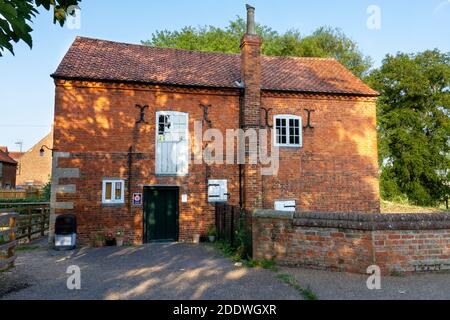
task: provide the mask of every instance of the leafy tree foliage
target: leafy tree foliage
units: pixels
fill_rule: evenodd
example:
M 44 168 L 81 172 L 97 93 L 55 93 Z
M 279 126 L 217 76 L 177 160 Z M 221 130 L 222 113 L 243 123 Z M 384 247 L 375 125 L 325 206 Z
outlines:
M 266 55 L 280 56 L 325 57 L 334 57 L 349 69 L 356 75 L 361 77 L 366 75 L 372 64 L 371 59 L 360 52 L 356 43 L 339 30 L 326 27 L 321 27 L 308 36 L 302 37 L 298 30 L 291 30 L 285 33 L 281 34 L 266 26 L 257 24 L 256 28 L 257 32 L 263 39 L 262 53 Z M 246 26 L 245 20 L 239 17 L 235 20 L 230 22 L 228 26 L 224 29 L 211 26 L 197 27 L 186 27 L 178 31 L 158 31 L 152 35 L 151 40 L 142 41 L 143 44 L 159 47 L 168 47 L 192 50 L 211 51 L 230 53 L 240 53 L 240 40 L 245 32 Z
M 51 177 L 49 177 L 49 181 L 44 185 L 43 189 L 43 193 L 42 198 L 46 201 L 50 201 L 51 193 Z
M 38 13 L 38 8 L 42 6 L 47 11 L 53 8 L 54 16 L 54 23 L 58 23 L 63 26 L 67 16 L 67 11 L 70 6 L 76 5 L 82 1 L 80 0 L 0 0 L 0 57 L 2 56 L 2 52 L 7 49 L 14 55 L 13 44 L 21 40 L 28 44 L 31 49 L 32 45 L 32 38 L 30 34 L 33 30 L 30 25 L 33 18 L 35 18 Z
M 378 105 L 379 137 L 380 162 L 382 167 L 381 185 L 383 196 L 388 199 L 404 194 L 413 202 L 420 205 L 435 205 L 441 200 L 448 199 L 450 183 L 450 53 L 445 54 L 436 50 L 415 54 L 406 54 L 400 53 L 395 56 L 389 55 L 385 58 L 380 69 L 373 71 L 368 80 L 371 85 L 381 93 Z

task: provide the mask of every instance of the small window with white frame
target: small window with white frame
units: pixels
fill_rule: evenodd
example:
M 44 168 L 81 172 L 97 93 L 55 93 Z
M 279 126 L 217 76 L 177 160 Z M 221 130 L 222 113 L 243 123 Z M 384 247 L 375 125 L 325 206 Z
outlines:
M 125 181 L 123 180 L 103 180 L 102 189 L 102 203 L 105 204 L 123 204 L 124 202 L 124 197 Z
M 288 115 L 274 115 L 274 140 L 275 146 L 282 147 L 302 147 L 302 119 L 300 116 Z

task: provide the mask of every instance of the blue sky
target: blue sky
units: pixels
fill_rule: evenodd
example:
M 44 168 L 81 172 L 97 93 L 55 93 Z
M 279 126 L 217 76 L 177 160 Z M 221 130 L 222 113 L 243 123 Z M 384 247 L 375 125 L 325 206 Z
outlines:
M 259 0 L 195 0 L 191 1 L 181 0 L 164 1 L 142 0 L 112 1 L 104 0 L 83 0 L 81 4 L 81 29 L 73 30 L 53 25 L 51 15 L 43 11 L 34 21 L 32 35 L 35 43 L 32 50 L 22 43 L 15 46 L 16 56 L 7 53 L 0 60 L 0 145 L 6 145 L 12 150 L 16 149 L 15 142 L 22 139 L 25 151 L 50 131 L 53 118 L 54 96 L 54 85 L 49 75 L 54 71 L 70 45 L 77 35 L 133 43 L 137 43 L 150 38 L 152 33 L 162 29 L 175 30 L 187 25 L 197 26 L 204 25 L 225 26 L 238 15 L 245 17 L 245 3 L 249 2 L 256 7 L 256 18 L 258 22 L 267 25 L 280 32 L 293 28 L 299 29 L 305 35 L 320 26 L 326 25 L 340 28 L 349 36 L 358 42 L 363 53 L 372 57 L 378 67 L 386 54 L 399 52 L 414 52 L 436 48 L 450 53 L 450 0 L 324 0 L 320 1 L 300 0 L 281 0 L 277 1 Z M 367 9 L 371 5 L 377 5 L 381 10 L 381 30 L 368 30 L 366 23 L 368 18 Z

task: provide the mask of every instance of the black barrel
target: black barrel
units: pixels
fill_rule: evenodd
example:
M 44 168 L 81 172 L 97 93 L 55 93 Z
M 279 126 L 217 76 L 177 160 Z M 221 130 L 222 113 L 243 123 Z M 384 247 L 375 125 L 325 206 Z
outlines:
M 55 234 L 58 235 L 67 235 L 76 234 L 77 232 L 77 225 L 76 216 L 72 214 L 64 214 L 66 215 L 61 215 L 56 218 L 55 225 Z

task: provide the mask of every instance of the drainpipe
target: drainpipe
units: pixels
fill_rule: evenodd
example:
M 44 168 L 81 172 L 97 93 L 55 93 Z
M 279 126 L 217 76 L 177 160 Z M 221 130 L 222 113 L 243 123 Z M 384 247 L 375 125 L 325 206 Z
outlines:
M 132 176 L 132 160 L 133 146 L 131 146 L 129 147 L 128 156 L 128 202 L 130 214 L 131 214 L 132 206 L 131 200 L 132 194 L 131 195 Z
M 241 210 L 243 209 L 244 205 L 244 196 L 243 177 L 244 164 L 239 164 L 239 206 Z M 245 107 L 244 101 L 244 97 L 245 93 L 244 89 L 240 89 L 239 103 L 240 107 L 239 110 L 239 126 L 242 130 L 244 127 L 244 105 Z

